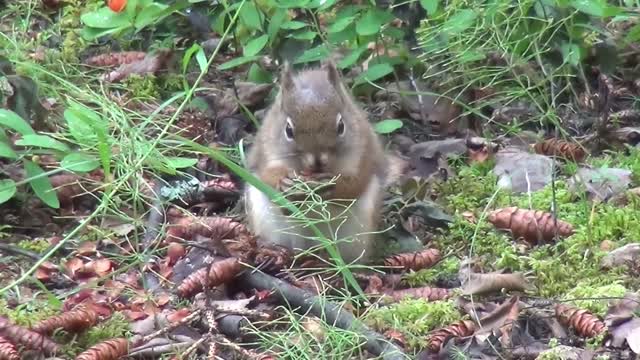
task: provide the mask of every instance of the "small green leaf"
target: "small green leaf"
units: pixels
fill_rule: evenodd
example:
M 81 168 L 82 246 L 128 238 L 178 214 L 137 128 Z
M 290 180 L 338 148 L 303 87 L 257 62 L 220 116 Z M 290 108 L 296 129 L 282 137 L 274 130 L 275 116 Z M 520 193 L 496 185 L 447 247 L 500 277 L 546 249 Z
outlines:
M 255 56 L 264 48 L 268 41 L 268 35 L 265 34 L 251 40 L 245 45 L 243 50 L 244 52 L 244 56 L 247 57 Z
M 636 24 L 629 30 L 624 40 L 628 43 L 636 42 L 636 41 L 640 40 L 640 24 Z
M 11 159 L 15 159 L 18 157 L 14 150 L 6 143 L 4 142 L 0 142 L 0 157 L 8 158 Z
M 365 13 L 356 23 L 356 31 L 359 35 L 363 36 L 372 35 L 377 33 L 381 30 L 382 26 L 390 21 L 394 18 L 390 13 L 377 9 L 372 8 Z
M 171 12 L 168 5 L 157 3 L 151 3 L 140 11 L 136 17 L 135 22 L 135 26 L 138 31 L 144 28 L 149 25 L 154 23 L 171 14 Z
M 88 27 L 81 28 L 80 34 L 82 38 L 88 41 L 92 41 L 99 38 L 125 30 L 129 28 L 129 26 L 120 27 L 104 29 Z
M 290 35 L 292 38 L 300 40 L 313 40 L 317 35 L 316 31 L 312 31 L 308 30 L 310 31 L 298 31 Z
M 260 11 L 256 6 L 254 2 L 245 2 L 240 11 L 240 17 L 244 25 L 248 28 L 254 30 L 261 30 L 264 17 Z
M 386 134 L 394 132 L 394 131 L 399 129 L 403 126 L 403 122 L 401 120 L 397 119 L 386 119 L 374 124 L 374 129 L 377 133 L 382 134 Z
M 35 132 L 29 124 L 23 119 L 14 112 L 9 110 L 4 109 L 0 109 L 0 125 L 5 126 L 14 130 L 22 135 L 34 134 Z
M 329 56 L 330 53 L 326 46 L 327 45 L 322 44 L 314 48 L 306 50 L 292 63 L 296 64 L 305 63 L 322 60 Z
M 224 63 L 218 66 L 219 71 L 220 70 L 226 70 L 245 64 L 256 60 L 260 58 L 260 56 L 252 56 L 248 57 L 244 56 L 243 57 L 239 57 Z
M 206 72 L 208 63 L 204 49 L 201 48 L 196 54 L 196 61 L 198 64 L 199 68 L 201 72 Z
M 17 191 L 16 184 L 13 180 L 9 179 L 2 179 L 4 180 L 0 180 L 0 204 L 4 203 L 13 197 Z
M 101 29 L 108 29 L 128 27 L 133 25 L 125 12 L 115 13 L 107 7 L 104 7 L 96 11 L 83 14 L 80 18 L 85 25 L 89 27 Z
M 266 84 L 272 82 L 273 78 L 271 73 L 261 68 L 259 64 L 253 63 L 250 67 L 247 76 L 247 80 L 254 83 L 262 83 Z
M 61 167 L 70 171 L 79 172 L 89 172 L 94 170 L 100 166 L 100 161 L 93 156 L 87 154 L 81 153 L 71 153 L 63 158 L 61 162 Z
M 336 33 L 342 31 L 354 21 L 355 17 L 356 16 L 350 16 L 346 17 L 343 17 L 338 19 L 332 24 L 327 28 L 327 32 L 330 33 Z
M 561 50 L 563 57 L 564 61 L 574 66 L 578 66 L 580 62 L 581 58 L 581 48 L 577 44 L 569 43 L 565 43 L 561 46 Z
M 303 22 L 299 21 L 288 21 L 286 22 L 281 24 L 280 28 L 283 29 L 293 30 L 297 30 L 303 28 L 307 26 L 307 24 Z
M 273 42 L 276 38 L 276 36 L 280 30 L 281 26 L 287 18 L 287 10 L 283 8 L 278 8 L 275 12 L 270 18 L 268 27 L 267 32 L 269 36 L 270 42 Z
M 348 55 L 339 61 L 337 65 L 340 69 L 345 69 L 354 65 L 362 55 L 369 48 L 366 44 L 354 50 Z
M 70 150 L 67 145 L 57 140 L 46 135 L 30 134 L 24 136 L 20 139 L 15 142 L 16 145 L 23 146 L 30 146 L 58 150 L 63 152 L 67 152 Z
M 420 3 L 423 8 L 427 13 L 428 15 L 432 15 L 437 11 L 438 7 L 439 0 L 420 0 Z
M 188 65 L 191 60 L 193 56 L 197 51 L 202 50 L 202 48 L 199 44 L 195 43 L 184 53 L 182 60 L 182 69 L 183 73 L 185 73 L 187 69 Z
M 611 9 L 605 0 L 571 0 L 570 5 L 576 9 L 582 12 L 593 16 L 600 17 L 611 16 Z
M 29 183 L 35 193 L 44 203 L 53 208 L 59 208 L 60 204 L 56 193 L 52 186 L 49 177 L 42 175 L 46 173 L 36 164 L 25 159 L 24 164 L 25 171 L 28 179 L 31 179 Z
M 376 64 L 369 67 L 366 71 L 362 73 L 356 78 L 355 83 L 357 85 L 365 83 L 369 81 L 372 82 L 381 78 L 393 72 L 393 68 L 390 64 L 386 63 L 382 63 L 380 64 Z
M 166 159 L 167 165 L 173 168 L 177 169 L 191 167 L 197 164 L 198 160 L 197 158 L 172 157 L 167 157 Z
M 277 7 L 288 8 L 304 8 L 309 4 L 311 0 L 276 0 L 275 2 Z
M 469 9 L 464 9 L 459 11 L 455 14 L 446 20 L 446 21 L 443 25 L 443 32 L 447 34 L 459 34 L 473 25 L 475 21 L 478 14 L 475 10 Z

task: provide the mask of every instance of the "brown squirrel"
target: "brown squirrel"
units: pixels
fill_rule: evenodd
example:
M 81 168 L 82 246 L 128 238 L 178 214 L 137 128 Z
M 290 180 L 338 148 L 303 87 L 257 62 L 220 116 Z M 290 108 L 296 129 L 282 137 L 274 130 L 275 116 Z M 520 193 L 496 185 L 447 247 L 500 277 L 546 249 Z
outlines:
M 280 90 L 266 115 L 247 157 L 248 168 L 265 183 L 283 192 L 291 188 L 294 178 L 302 174 L 308 182 L 334 179 L 333 183 L 320 193 L 324 200 L 332 200 L 328 206 L 333 221 L 316 225 L 325 237 L 337 243 L 338 250 L 346 262 L 364 263 L 370 260 L 373 250 L 373 236 L 379 221 L 385 172 L 386 157 L 381 143 L 363 110 L 358 107 L 342 82 L 341 77 L 333 61 L 326 61 L 318 68 L 305 70 L 295 74 L 286 62 L 280 78 Z M 251 186 L 247 186 L 245 201 L 250 226 L 264 243 L 306 250 L 321 244 L 312 238 L 313 232 L 288 216 L 259 190 Z M 349 208 L 345 213 L 345 200 Z

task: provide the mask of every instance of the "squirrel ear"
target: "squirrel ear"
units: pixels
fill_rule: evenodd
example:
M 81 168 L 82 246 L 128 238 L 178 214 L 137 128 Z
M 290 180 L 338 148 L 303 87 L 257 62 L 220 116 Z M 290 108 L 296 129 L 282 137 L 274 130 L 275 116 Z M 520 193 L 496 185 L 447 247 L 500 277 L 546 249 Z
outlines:
M 339 89 L 341 78 L 340 72 L 339 71 L 336 66 L 335 62 L 330 58 L 328 58 L 322 61 L 322 67 L 326 72 L 327 70 L 329 80 L 332 85 L 337 89 Z
M 291 90 L 294 86 L 293 75 L 292 69 L 289 62 L 285 61 L 283 66 L 283 70 L 281 74 L 281 86 L 283 91 L 287 91 Z

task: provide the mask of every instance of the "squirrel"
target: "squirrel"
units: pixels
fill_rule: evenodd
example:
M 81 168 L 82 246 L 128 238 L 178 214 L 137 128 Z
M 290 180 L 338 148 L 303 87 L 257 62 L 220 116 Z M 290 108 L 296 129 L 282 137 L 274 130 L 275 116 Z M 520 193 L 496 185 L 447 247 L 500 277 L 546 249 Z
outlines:
M 346 263 L 368 263 L 374 251 L 373 243 L 381 212 L 385 179 L 386 156 L 381 142 L 370 123 L 366 114 L 355 102 L 342 81 L 340 73 L 332 60 L 326 60 L 321 66 L 294 73 L 289 64 L 285 63 L 280 78 L 280 88 L 259 129 L 247 156 L 247 168 L 263 182 L 282 192 L 291 189 L 293 179 L 302 175 L 309 182 L 334 179 L 333 183 L 319 193 L 327 203 L 332 221 L 316 224 L 326 238 L 335 242 L 339 252 Z M 249 184 L 245 191 L 245 204 L 249 226 L 264 244 L 278 245 L 292 249 L 306 250 L 319 245 L 310 229 L 288 216 L 287 212 L 273 204 L 264 193 Z M 343 202 L 349 203 L 346 209 Z

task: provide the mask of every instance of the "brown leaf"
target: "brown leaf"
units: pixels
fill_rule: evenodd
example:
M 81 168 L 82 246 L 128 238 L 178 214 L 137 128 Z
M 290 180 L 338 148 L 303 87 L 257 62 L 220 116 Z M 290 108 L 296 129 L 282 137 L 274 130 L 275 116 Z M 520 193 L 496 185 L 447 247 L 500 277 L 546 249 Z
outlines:
M 102 342 L 90 348 L 76 357 L 76 360 L 116 360 L 129 353 L 129 341 L 125 338 L 119 338 Z
M 610 268 L 635 262 L 636 260 L 640 258 L 640 243 L 630 243 L 614 250 L 610 252 L 602 258 L 601 262 L 601 266 L 605 268 Z
M 522 273 L 502 274 L 504 273 L 489 273 L 485 274 L 479 273 L 461 272 L 460 279 L 462 286 L 463 294 L 467 295 L 488 293 L 504 289 L 508 291 L 522 291 L 526 290 L 530 287 Z
M 427 249 L 413 253 L 403 253 L 388 257 L 384 261 L 384 265 L 388 267 L 401 268 L 405 270 L 413 270 L 415 271 L 431 267 L 439 261 L 441 257 L 439 250 L 435 249 Z
M 183 245 L 175 242 L 171 242 L 173 243 L 170 243 L 167 249 L 167 256 L 169 260 L 169 265 L 173 265 L 174 264 L 182 257 L 186 254 L 186 251 Z
M 607 326 L 611 326 L 630 319 L 635 316 L 636 311 L 640 308 L 640 296 L 635 293 L 626 293 L 623 299 L 617 300 L 611 305 L 607 312 L 604 319 Z
M 88 241 L 86 241 L 82 243 L 77 247 L 77 251 L 78 255 L 83 256 L 87 256 L 91 255 L 95 253 L 97 249 L 97 245 L 96 242 Z
M 68 274 L 72 279 L 76 279 L 76 274 L 83 269 L 84 269 L 84 263 L 82 259 L 78 258 L 73 258 L 69 260 L 64 264 L 64 267 Z
M 557 304 L 555 308 L 556 315 L 559 321 L 565 325 L 573 328 L 579 336 L 587 337 L 589 338 L 597 336 L 606 330 L 606 325 L 595 316 L 586 310 L 562 304 Z
M 554 221 L 553 214 L 541 211 L 522 209 L 515 207 L 509 207 L 507 208 L 497 209 L 489 214 L 488 219 L 497 229 L 510 230 L 515 239 L 522 238 L 531 244 L 537 244 L 549 242 L 553 239 L 557 230 L 558 235 L 564 237 L 572 235 L 574 231 L 572 225 L 566 222 L 559 220 Z
M 496 308 L 490 313 L 480 319 L 481 328 L 477 330 L 475 335 L 484 334 L 488 335 L 492 333 L 499 332 L 501 343 L 507 347 L 511 347 L 510 341 L 513 324 L 517 319 L 519 314 L 519 296 L 514 296 Z
M 412 288 L 400 290 L 390 291 L 386 291 L 385 295 L 389 296 L 396 301 L 400 301 L 406 298 L 419 299 L 424 299 L 430 301 L 435 301 L 447 299 L 451 296 L 451 290 L 443 288 L 423 287 L 419 287 L 417 288 Z
M 217 111 L 216 115 L 217 119 L 223 119 L 239 112 L 241 103 L 246 107 L 251 108 L 263 102 L 273 87 L 273 84 L 259 84 L 248 82 L 237 82 L 235 85 L 235 89 L 229 89 L 221 99 L 217 103 Z
M 184 309 L 177 310 L 167 315 L 167 320 L 171 323 L 177 323 L 179 322 L 188 316 L 192 313 L 192 310 L 187 308 L 182 308 Z

